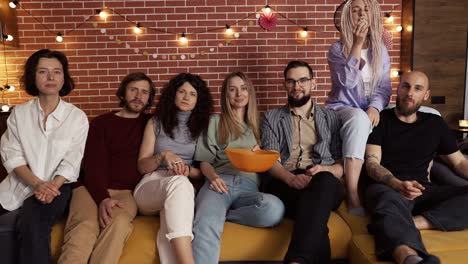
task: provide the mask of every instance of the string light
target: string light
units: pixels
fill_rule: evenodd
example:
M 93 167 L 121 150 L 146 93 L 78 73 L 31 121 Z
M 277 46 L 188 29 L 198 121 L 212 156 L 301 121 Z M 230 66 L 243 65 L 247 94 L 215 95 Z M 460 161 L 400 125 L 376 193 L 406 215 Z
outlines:
M 99 16 L 100 18 L 105 19 L 106 19 L 108 15 L 107 12 L 106 13 L 104 9 L 97 9 L 96 12 Z
M 13 41 L 13 39 L 14 39 L 12 35 L 3 35 L 3 39 L 7 41 Z
M 4 87 L 4 89 L 5 89 L 11 92 L 14 91 L 15 91 L 15 87 L 12 85 L 8 85 L 7 83 Z
M 10 110 L 10 106 L 6 104 L 2 104 L 4 105 L 1 105 L 1 111 L 4 112 L 8 112 Z
M 393 77 L 397 77 L 401 75 L 401 71 L 397 70 L 392 70 L 391 75 Z
M 401 32 L 403 29 L 404 28 L 400 25 L 399 24 L 396 28 L 396 31 Z
M 226 25 L 226 29 L 225 33 L 229 35 L 232 35 L 233 34 L 233 30 L 231 28 L 227 23 Z
M 269 5 L 267 4 L 264 9 L 264 13 L 265 15 L 269 15 L 271 13 L 271 9 Z
M 136 34 L 140 34 L 142 32 L 141 28 L 140 23 L 136 23 L 135 28 L 134 26 L 134 31 Z
M 180 44 L 187 44 L 188 40 L 187 40 L 185 32 L 183 34 L 182 32 L 180 39 L 178 40 L 182 43 Z
M 391 12 L 387 12 L 386 14 L 385 12 L 385 16 L 388 23 L 392 23 L 394 20 L 393 16 L 392 16 Z
M 63 42 L 63 35 L 68 35 L 84 25 L 94 18 L 96 16 L 88 16 L 83 22 L 79 23 L 72 28 L 64 31 L 64 32 L 57 34 L 48 25 L 41 22 L 41 20 L 32 15 L 32 14 L 21 5 L 17 6 L 27 13 L 33 18 L 44 28 L 51 34 L 56 34 L 56 42 Z M 110 11 L 114 15 L 115 15 L 121 18 L 131 24 L 136 25 L 133 29 L 136 34 L 142 33 L 142 26 L 140 23 L 129 20 L 126 16 L 121 14 L 117 11 L 108 7 L 100 9 L 94 9 L 94 14 L 101 17 L 110 15 Z M 257 14 L 263 10 L 264 14 L 270 16 L 273 11 L 269 5 L 267 5 L 259 9 L 253 13 L 251 13 L 240 19 L 228 24 L 224 27 L 226 31 L 226 34 L 233 34 L 235 38 L 239 38 L 239 33 L 235 33 L 233 29 L 229 30 L 230 26 L 236 25 Z M 143 27 L 148 30 L 165 34 L 179 34 L 176 32 L 160 28 L 152 27 Z M 280 16 L 288 20 L 290 23 L 302 28 L 298 23 L 290 19 L 284 14 L 280 12 L 275 12 Z M 221 29 L 219 28 L 213 28 L 192 33 L 190 33 L 196 35 L 214 31 Z M 189 40 L 183 38 L 179 38 L 180 41 L 185 43 Z M 306 33 L 300 32 L 298 36 L 300 37 Z M 18 1 L 10 1 L 14 3 L 18 3 Z
M 301 37 L 306 38 L 308 34 L 308 28 L 306 27 L 304 27 L 300 34 L 301 34 Z
M 9 3 L 9 7 L 15 9 L 17 6 L 19 2 L 20 1 L 16 0 L 14 1 L 10 1 Z
M 60 43 L 61 42 L 63 41 L 63 38 L 61 33 L 59 33 L 61 32 L 57 33 L 56 37 L 56 41 Z

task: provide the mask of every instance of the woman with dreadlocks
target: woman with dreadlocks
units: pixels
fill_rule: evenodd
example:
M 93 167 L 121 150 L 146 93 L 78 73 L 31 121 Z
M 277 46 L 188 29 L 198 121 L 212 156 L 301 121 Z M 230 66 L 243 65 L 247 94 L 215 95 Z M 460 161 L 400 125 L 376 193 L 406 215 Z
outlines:
M 383 27 L 380 8 L 377 0 L 348 0 L 343 6 L 340 26 L 341 36 L 340 40 L 333 44 L 329 50 L 328 57 L 332 82 L 332 88 L 327 101 L 327 107 L 337 111 L 343 124 L 340 132 L 343 142 L 343 155 L 345 167 L 345 178 L 347 189 L 347 202 L 349 212 L 356 215 L 364 214 L 358 194 L 358 181 L 362 166 L 367 138 L 372 129 L 379 123 L 379 112 L 388 105 L 391 94 L 390 69 L 390 58 L 382 40 Z

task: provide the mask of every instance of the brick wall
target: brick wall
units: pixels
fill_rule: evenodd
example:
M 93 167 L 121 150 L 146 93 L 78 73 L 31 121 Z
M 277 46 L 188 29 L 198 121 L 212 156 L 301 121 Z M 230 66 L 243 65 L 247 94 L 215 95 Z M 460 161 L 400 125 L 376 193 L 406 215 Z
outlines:
M 287 101 L 282 82 L 282 72 L 288 61 L 295 59 L 307 60 L 315 71 L 318 88 L 313 94 L 322 105 L 331 86 L 326 57 L 329 46 L 340 37 L 333 24 L 333 13 L 342 0 L 274 0 L 268 1 L 274 12 L 278 11 L 293 22 L 277 14 L 277 28 L 267 32 L 258 25 L 255 13 L 266 4 L 265 0 L 245 0 L 229 1 L 225 0 L 107 1 L 56 1 L 20 0 L 22 7 L 17 10 L 20 46 L 16 48 L 5 48 L 10 83 L 18 87 L 16 92 L 4 92 L 4 100 L 13 106 L 30 99 L 23 90 L 19 89 L 18 80 L 25 59 L 36 50 L 44 48 L 55 49 L 65 52 L 70 60 L 72 75 L 76 82 L 76 88 L 66 99 L 84 110 L 90 118 L 118 107 L 115 92 L 121 79 L 129 72 L 142 71 L 149 75 L 154 81 L 158 90 L 176 73 L 187 72 L 199 74 L 207 81 L 216 101 L 216 111 L 219 111 L 220 86 L 225 75 L 233 70 L 246 72 L 256 87 L 260 111 L 280 106 Z M 385 28 L 391 32 L 393 37 L 393 47 L 390 51 L 393 69 L 398 69 L 400 60 L 400 34 L 393 29 L 400 23 L 401 0 L 380 0 L 382 11 L 387 12 L 395 8 L 392 14 L 396 19 L 391 23 L 385 23 Z M 120 16 L 111 13 L 105 20 L 96 15 L 96 9 L 103 8 L 103 4 L 131 21 L 140 23 L 144 31 L 137 36 L 133 31 L 133 25 Z M 223 27 L 228 23 L 240 36 L 226 38 Z M 181 45 L 176 39 L 181 32 L 186 32 L 189 40 L 188 45 Z M 311 31 L 306 39 L 301 38 L 298 34 L 304 25 Z M 58 44 L 55 40 L 55 32 L 65 32 L 63 42 Z M 2 57 L 0 68 L 0 82 L 6 79 Z M 53 32 L 48 31 L 24 10 L 29 12 Z M 88 18 L 89 20 L 72 32 L 68 33 Z M 147 28 L 154 28 L 171 33 L 162 33 Z M 233 23 L 250 15 L 251 16 L 235 25 Z M 395 89 L 398 79 L 392 78 Z M 202 31 L 210 31 L 205 33 L 193 34 Z

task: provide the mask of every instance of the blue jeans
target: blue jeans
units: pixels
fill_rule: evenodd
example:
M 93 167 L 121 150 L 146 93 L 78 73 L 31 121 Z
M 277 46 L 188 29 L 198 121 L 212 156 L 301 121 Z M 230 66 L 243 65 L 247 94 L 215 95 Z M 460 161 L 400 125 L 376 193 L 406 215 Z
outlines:
M 211 182 L 206 181 L 196 198 L 195 205 L 196 210 L 193 229 L 194 237 L 192 244 L 194 259 L 197 264 L 211 264 L 218 263 L 220 251 L 220 242 L 225 220 L 244 225 L 259 227 L 270 227 L 279 223 L 283 217 L 284 211 L 284 205 L 278 198 L 272 195 L 259 192 L 257 183 L 250 179 L 242 176 L 220 175 L 226 183 L 228 187 L 228 193 L 218 193 L 208 188 Z

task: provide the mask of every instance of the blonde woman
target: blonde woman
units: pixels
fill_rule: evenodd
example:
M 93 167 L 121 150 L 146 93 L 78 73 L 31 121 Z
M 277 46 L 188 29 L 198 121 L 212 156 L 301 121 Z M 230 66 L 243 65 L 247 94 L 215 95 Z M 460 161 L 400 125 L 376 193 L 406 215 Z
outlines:
M 218 262 L 220 251 L 220 242 L 225 220 L 245 225 L 261 227 L 269 227 L 278 224 L 282 218 L 284 210 L 282 202 L 275 196 L 259 192 L 258 188 L 259 178 L 257 174 L 239 171 L 228 160 L 225 150 L 229 148 L 246 148 L 250 149 L 257 145 L 260 140 L 260 133 L 255 91 L 250 80 L 242 72 L 236 72 L 228 75 L 223 82 L 221 97 L 221 114 L 212 117 L 206 134 L 198 138 L 195 159 L 201 162 L 200 166 L 202 172 L 207 178 L 196 199 L 196 208 L 193 232 L 194 238 L 192 245 L 195 263 L 213 264 Z
M 350 213 L 359 215 L 364 214 L 358 194 L 358 180 L 362 168 L 366 142 L 370 132 L 379 122 L 380 117 L 379 113 L 388 105 L 391 94 L 390 69 L 390 58 L 382 40 L 382 34 L 383 28 L 380 8 L 377 0 L 349 0 L 344 4 L 341 16 L 341 39 L 332 45 L 328 54 L 328 59 L 332 82 L 332 88 L 327 101 L 327 107 L 336 110 L 343 124 L 340 133 L 343 140 L 343 155 L 345 162 L 345 181 L 346 179 L 348 209 Z

